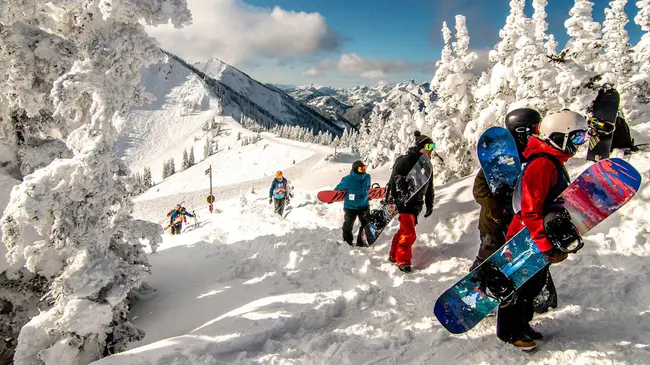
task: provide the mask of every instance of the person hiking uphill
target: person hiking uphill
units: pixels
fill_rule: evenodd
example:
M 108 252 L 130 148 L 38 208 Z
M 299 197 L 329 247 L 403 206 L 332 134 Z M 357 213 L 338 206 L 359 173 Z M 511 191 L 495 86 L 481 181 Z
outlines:
M 182 225 L 185 221 L 186 224 L 186 216 L 193 217 L 195 216 L 186 210 L 187 209 L 180 204 L 177 204 L 176 208 L 175 208 L 168 213 L 167 216 L 170 217 L 170 226 L 171 231 L 169 232 L 173 235 L 176 234 L 180 234 L 182 229 Z
M 388 260 L 397 265 L 400 270 L 407 273 L 411 272 L 412 246 L 416 240 L 416 234 L 415 227 L 417 223 L 417 217 L 421 213 L 423 205 L 427 206 L 424 217 L 429 217 L 432 213 L 434 197 L 433 178 L 432 176 L 426 186 L 421 189 L 405 204 L 397 204 L 400 226 L 393 238 Z M 402 182 L 417 163 L 421 155 L 426 155 L 430 158 L 435 145 L 431 138 L 417 131 L 414 133 L 415 139 L 415 146 L 410 148 L 406 154 L 398 157 L 393 166 L 387 189 L 387 199 L 394 199 L 405 194 Z
M 513 208 L 515 215 L 508 229 L 506 240 L 510 239 L 525 227 L 529 230 L 532 239 L 549 261 L 548 265 L 536 274 L 518 289 L 513 303 L 500 303 L 497 318 L 497 337 L 523 350 L 533 350 L 536 345 L 535 341 L 544 338 L 541 334 L 531 328 L 529 323 L 533 316 L 534 306 L 534 299 L 543 289 L 549 265 L 559 263 L 566 259 L 568 255 L 563 252 L 550 241 L 544 230 L 544 217 L 553 210 L 556 198 L 569 186 L 570 180 L 564 165 L 576 152 L 579 146 L 588 140 L 588 128 L 586 118 L 580 114 L 566 109 L 546 116 L 539 125 L 539 136 L 534 136 L 530 139 L 524 152 L 524 156 L 528 162 L 518 180 L 513 197 Z
M 342 230 L 343 241 L 352 247 L 353 237 L 352 229 L 357 216 L 362 228 L 368 223 L 370 211 L 368 194 L 371 186 L 371 176 L 366 172 L 367 167 L 362 161 L 358 160 L 352 164 L 352 168 L 349 175 L 345 176 L 335 188 L 335 190 L 346 190 L 346 195 L 344 203 L 344 220 Z M 363 246 L 360 242 L 360 234 L 357 237 L 357 246 Z
M 289 203 L 289 188 L 287 179 L 283 177 L 282 171 L 277 171 L 276 176 L 273 180 L 269 192 L 269 204 L 274 203 L 274 212 L 279 215 L 283 216 L 285 205 Z
M 512 199 L 512 190 L 492 193 L 487 182 L 483 169 L 479 169 L 474 181 L 473 190 L 473 195 L 477 203 L 481 206 L 479 218 L 479 227 L 480 246 L 476 257 L 468 271 L 473 270 L 506 243 L 505 236 L 513 215 L 511 211 Z M 505 118 L 505 127 L 514 137 L 520 157 L 520 161 L 524 161 L 523 153 L 530 138 L 537 130 L 538 126 L 542 119 L 540 114 L 536 110 L 528 108 L 521 108 L 510 111 Z

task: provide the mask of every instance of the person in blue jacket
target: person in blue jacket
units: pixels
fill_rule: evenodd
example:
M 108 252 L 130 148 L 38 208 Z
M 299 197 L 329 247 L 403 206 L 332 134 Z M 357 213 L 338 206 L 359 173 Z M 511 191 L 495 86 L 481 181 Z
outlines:
M 283 177 L 282 171 L 277 171 L 276 176 L 273 180 L 269 192 L 269 204 L 275 203 L 274 206 L 274 212 L 282 216 L 284 212 L 285 204 L 289 204 L 289 199 L 290 193 L 287 179 Z
M 352 165 L 352 169 L 349 175 L 345 176 L 335 188 L 335 190 L 347 190 L 344 205 L 344 222 L 342 228 L 343 240 L 352 247 L 353 237 L 352 228 L 357 217 L 358 217 L 362 228 L 367 223 L 370 215 L 369 200 L 368 194 L 371 186 L 371 176 L 366 173 L 367 166 L 361 161 L 357 160 Z M 359 241 L 359 236 L 356 240 Z
M 187 209 L 180 204 L 178 204 L 175 209 L 171 210 L 166 216 L 170 217 L 171 233 L 172 235 L 181 233 L 182 227 L 183 222 L 187 222 L 185 216 L 194 217 L 194 215 L 186 210 Z M 181 218 L 178 221 L 177 218 Z

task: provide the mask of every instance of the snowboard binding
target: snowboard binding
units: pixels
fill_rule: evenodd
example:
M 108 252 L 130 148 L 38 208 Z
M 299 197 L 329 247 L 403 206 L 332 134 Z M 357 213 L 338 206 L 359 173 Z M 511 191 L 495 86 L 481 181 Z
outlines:
M 581 236 L 572 222 L 568 211 L 563 207 L 555 207 L 552 211 L 547 214 L 544 219 L 544 232 L 555 248 L 565 253 L 575 253 L 581 249 L 584 245 Z
M 507 307 L 515 303 L 517 299 L 516 290 L 514 285 L 510 279 L 492 262 L 486 262 L 477 268 L 474 277 L 472 277 L 471 281 L 478 284 L 481 291 L 485 293 L 489 297 L 499 302 L 502 307 Z

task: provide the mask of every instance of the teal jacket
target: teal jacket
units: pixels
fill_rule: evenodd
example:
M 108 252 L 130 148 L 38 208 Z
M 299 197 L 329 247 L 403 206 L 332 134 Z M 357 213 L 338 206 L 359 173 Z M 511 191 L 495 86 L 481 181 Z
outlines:
M 349 175 L 345 176 L 335 188 L 335 190 L 347 190 L 346 197 L 344 203 L 344 208 L 348 209 L 357 210 L 363 209 L 369 206 L 369 200 L 368 195 L 371 185 L 371 177 L 368 173 L 360 174 L 351 171 Z

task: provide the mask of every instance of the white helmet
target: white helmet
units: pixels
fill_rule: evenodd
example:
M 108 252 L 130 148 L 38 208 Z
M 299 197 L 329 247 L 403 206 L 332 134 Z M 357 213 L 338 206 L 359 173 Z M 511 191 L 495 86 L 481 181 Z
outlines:
M 553 146 L 564 152 L 575 153 L 578 145 L 585 143 L 587 138 L 588 125 L 585 117 L 578 113 L 568 110 L 562 110 L 562 111 L 545 116 L 539 126 L 539 137 L 548 142 Z

